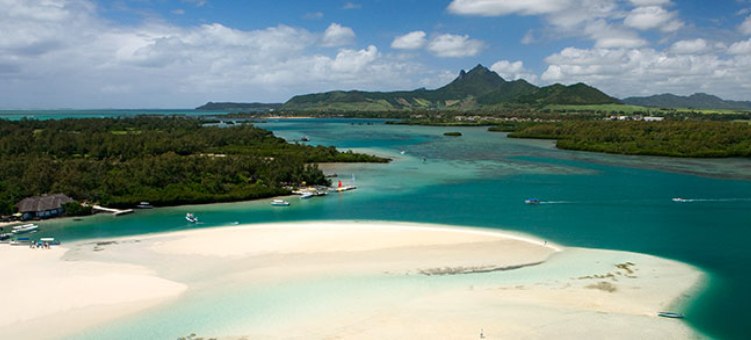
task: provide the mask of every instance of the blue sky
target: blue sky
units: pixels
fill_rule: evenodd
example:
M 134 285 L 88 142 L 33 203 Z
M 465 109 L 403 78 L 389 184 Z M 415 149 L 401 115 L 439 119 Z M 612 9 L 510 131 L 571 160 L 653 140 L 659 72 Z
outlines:
M 523 78 L 538 85 L 585 82 L 619 98 L 670 92 L 683 95 L 705 92 L 736 100 L 751 100 L 751 0 L 686 1 L 666 0 L 469 0 L 423 1 L 413 0 L 327 1 L 126 0 L 106 1 L 84 0 L 0 0 L 0 108 L 188 108 L 210 101 L 247 101 L 282 102 L 297 94 L 338 89 L 390 90 L 440 87 L 455 77 L 459 71 L 482 63 L 508 80 Z

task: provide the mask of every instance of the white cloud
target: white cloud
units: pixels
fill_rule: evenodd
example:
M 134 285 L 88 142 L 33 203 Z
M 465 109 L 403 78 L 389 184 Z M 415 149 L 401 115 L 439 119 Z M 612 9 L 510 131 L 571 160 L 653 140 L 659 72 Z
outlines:
M 305 14 L 304 14 L 303 18 L 309 20 L 319 20 L 323 18 L 324 17 L 324 13 L 319 11 L 317 12 L 309 12 Z
M 4 10 L 0 12 L 0 74 L 0 107 L 10 108 L 37 107 L 193 107 L 209 100 L 283 101 L 296 94 L 332 89 L 353 88 L 378 90 L 415 87 L 426 79 L 437 79 L 434 72 L 416 63 L 381 55 L 376 47 L 322 52 L 318 45 L 324 33 L 283 25 L 254 30 L 243 30 L 216 23 L 189 27 L 182 27 L 159 22 L 122 26 L 100 19 L 93 2 L 82 0 L 50 1 L 0 0 Z
M 743 55 L 747 56 L 751 55 L 751 39 L 747 40 L 734 43 L 728 48 L 728 53 L 730 53 L 736 55 Z
M 706 40 L 702 39 L 695 39 L 693 40 L 683 40 L 676 42 L 671 46 L 669 50 L 674 53 L 679 54 L 695 54 L 705 52 L 707 51 L 709 46 Z
M 443 34 L 433 38 L 428 45 L 428 50 L 438 57 L 465 57 L 477 55 L 482 49 L 484 45 L 483 42 L 475 39 L 471 39 L 468 35 L 463 35 Z
M 511 14 L 530 15 L 547 14 L 560 11 L 568 7 L 572 1 L 566 0 L 527 0 L 523 1 L 509 0 L 453 0 L 448 7 L 449 11 L 456 14 L 465 15 L 495 16 Z
M 663 6 L 668 5 L 672 2 L 669 0 L 629 0 L 633 5 L 637 7 L 654 6 Z
M 206 0 L 180 0 L 181 2 L 186 3 L 192 4 L 198 7 L 201 7 L 205 5 L 208 1 Z
M 347 45 L 353 43 L 356 37 L 355 33 L 351 28 L 347 27 L 341 25 L 336 23 L 332 23 L 325 31 L 322 40 L 322 45 L 331 47 Z
M 632 0 L 628 2 L 621 0 L 544 0 L 522 1 L 500 0 L 453 0 L 448 7 L 449 12 L 461 15 L 490 16 L 519 15 L 540 15 L 549 26 L 527 32 L 521 39 L 523 44 L 562 38 L 581 37 L 593 40 L 595 48 L 634 48 L 648 45 L 649 41 L 642 37 L 637 31 L 656 30 L 665 33 L 675 32 L 684 26 L 676 11 L 670 11 L 664 8 L 673 4 L 668 0 Z
M 507 80 L 512 80 L 523 79 L 534 84 L 537 80 L 537 75 L 526 69 L 525 69 L 522 61 L 517 61 L 513 62 L 506 60 L 500 60 L 492 65 L 490 68 L 493 71 L 497 73 L 503 78 Z
M 751 35 L 751 15 L 749 15 L 739 27 L 739 31 L 747 35 Z
M 596 21 L 590 22 L 584 27 L 583 31 L 587 33 L 591 38 L 595 40 L 595 46 L 598 48 L 630 48 L 643 46 L 647 44 L 647 42 L 632 31 L 616 26 L 609 24 L 604 20 L 598 20 Z
M 674 54 L 649 48 L 617 49 L 594 48 L 590 49 L 566 48 L 560 52 L 552 55 L 545 59 L 549 66 L 541 77 L 542 81 L 569 83 L 582 81 L 599 88 L 611 95 L 618 97 L 637 95 L 646 95 L 669 92 L 679 94 L 689 94 L 700 91 L 718 94 L 725 98 L 734 99 L 748 99 L 748 93 L 751 88 L 751 59 L 748 53 L 728 56 L 720 52 L 699 54 Z M 751 41 L 734 44 L 739 53 L 751 48 Z
M 356 50 L 341 50 L 331 64 L 332 70 L 339 72 L 350 73 L 354 73 L 358 72 L 376 60 L 378 56 L 378 52 L 376 46 L 370 45 L 367 49 L 355 51 Z
M 648 6 L 644 7 L 638 7 L 632 10 L 624 20 L 624 25 L 641 30 L 660 29 L 666 32 L 676 31 L 684 25 L 681 22 L 675 19 L 677 13 L 668 11 L 659 6 Z
M 348 2 L 346 2 L 342 7 L 342 9 L 349 10 L 358 9 L 362 8 L 362 5 L 358 3 Z
M 404 35 L 398 36 L 395 38 L 391 44 L 391 47 L 395 49 L 405 49 L 410 50 L 423 48 L 427 42 L 426 37 L 426 33 L 423 31 L 414 31 Z

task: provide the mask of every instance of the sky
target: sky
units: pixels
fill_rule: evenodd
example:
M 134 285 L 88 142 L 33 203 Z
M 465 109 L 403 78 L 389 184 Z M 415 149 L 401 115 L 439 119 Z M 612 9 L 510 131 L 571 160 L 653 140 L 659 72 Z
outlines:
M 233 1 L 219 0 L 0 0 L 0 109 L 69 108 L 192 108 L 209 101 L 282 102 L 297 94 L 338 90 L 404 90 L 442 87 L 460 72 L 482 63 L 509 81 L 522 78 L 537 85 L 588 83 L 617 98 L 665 93 L 688 95 L 699 91 L 734 100 L 751 100 L 751 0 L 419 0 L 321 0 L 317 1 L 261 0 Z

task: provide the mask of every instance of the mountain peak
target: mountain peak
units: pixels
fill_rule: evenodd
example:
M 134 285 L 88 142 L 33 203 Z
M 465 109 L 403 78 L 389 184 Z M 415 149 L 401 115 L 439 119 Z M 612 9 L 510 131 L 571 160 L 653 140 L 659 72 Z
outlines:
M 479 72 L 486 73 L 493 72 L 481 64 L 478 64 L 470 70 L 469 73 L 475 73 Z
M 502 77 L 480 64 L 479 64 L 468 72 L 461 70 L 458 77 L 452 82 L 438 90 L 447 95 L 458 98 L 463 98 L 469 95 L 479 96 L 497 89 L 506 82 Z

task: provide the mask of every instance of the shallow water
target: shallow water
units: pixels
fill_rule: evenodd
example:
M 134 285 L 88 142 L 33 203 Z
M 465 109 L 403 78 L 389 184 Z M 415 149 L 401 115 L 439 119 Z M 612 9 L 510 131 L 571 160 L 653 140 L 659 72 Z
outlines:
M 155 209 L 117 218 L 103 215 L 87 218 L 82 221 L 62 220 L 41 223 L 43 236 L 55 236 L 65 241 L 260 222 L 344 219 L 389 220 L 464 225 L 521 231 L 569 246 L 617 249 L 651 254 L 679 260 L 697 266 L 710 274 L 707 290 L 686 310 L 687 322 L 701 331 L 718 338 L 744 338 L 748 335 L 746 323 L 751 313 L 741 301 L 751 301 L 751 292 L 744 287 L 750 278 L 751 250 L 746 244 L 751 232 L 751 184 L 751 161 L 742 159 L 722 160 L 679 160 L 656 157 L 629 157 L 557 150 L 550 141 L 507 139 L 504 134 L 487 132 L 484 128 L 450 128 L 386 125 L 379 121 L 336 119 L 312 120 L 271 120 L 258 126 L 273 130 L 277 136 L 292 140 L 308 135 L 312 144 L 334 145 L 345 150 L 368 151 L 395 158 L 391 164 L 352 164 L 326 168 L 326 172 L 336 172 L 346 185 L 355 180 L 358 190 L 303 201 L 291 196 L 292 207 L 272 208 L 267 201 L 247 202 Z M 194 316 L 190 304 L 206 300 L 196 297 L 175 310 L 172 319 L 163 321 L 180 323 Z M 183 218 L 186 212 L 193 212 L 202 220 L 201 224 L 191 226 Z M 531 196 L 540 199 L 542 204 L 530 207 L 522 202 Z M 443 137 L 445 131 L 461 131 L 462 137 Z M 673 197 L 688 198 L 687 202 L 672 202 Z

